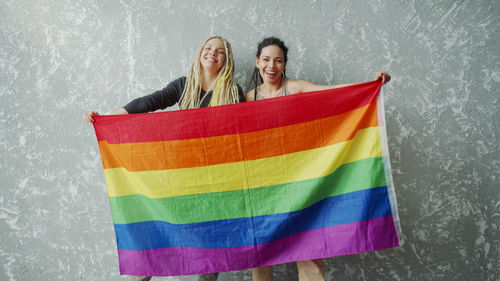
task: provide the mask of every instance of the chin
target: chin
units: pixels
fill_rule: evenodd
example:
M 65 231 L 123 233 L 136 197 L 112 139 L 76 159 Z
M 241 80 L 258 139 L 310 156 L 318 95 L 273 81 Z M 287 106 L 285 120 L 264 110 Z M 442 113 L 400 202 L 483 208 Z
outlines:
M 269 78 L 271 77 L 266 77 L 263 79 L 266 83 L 267 82 L 271 83 L 279 81 L 280 77 L 275 77 Z
M 221 68 L 221 66 L 219 64 L 210 62 L 205 62 L 201 63 L 202 66 L 206 68 Z

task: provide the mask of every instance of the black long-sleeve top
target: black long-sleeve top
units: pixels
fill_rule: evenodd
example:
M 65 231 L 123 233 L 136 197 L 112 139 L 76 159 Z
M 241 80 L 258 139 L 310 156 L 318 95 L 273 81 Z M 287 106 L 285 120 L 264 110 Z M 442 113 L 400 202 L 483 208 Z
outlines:
M 166 87 L 151 94 L 134 99 L 124 106 L 125 110 L 130 114 L 150 112 L 166 108 L 172 106 L 180 101 L 182 93 L 186 83 L 186 77 L 184 76 L 169 83 Z M 206 107 L 209 105 L 212 95 L 212 91 L 205 92 L 202 88 L 201 95 L 202 102 L 201 107 Z M 244 103 L 245 98 L 241 88 L 238 84 L 239 101 Z M 208 96 L 204 98 L 206 94 Z

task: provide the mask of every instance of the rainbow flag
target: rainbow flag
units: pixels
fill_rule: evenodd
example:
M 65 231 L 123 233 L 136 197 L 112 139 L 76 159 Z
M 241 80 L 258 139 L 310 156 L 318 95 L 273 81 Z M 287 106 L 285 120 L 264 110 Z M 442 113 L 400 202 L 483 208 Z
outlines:
M 179 275 L 231 271 L 295 261 L 330 257 L 378 250 L 399 245 L 399 224 L 389 164 L 380 90 L 381 82 L 374 81 L 337 89 L 306 93 L 258 101 L 215 107 L 155 113 L 95 117 L 95 129 L 100 149 L 116 235 L 121 274 L 154 276 Z

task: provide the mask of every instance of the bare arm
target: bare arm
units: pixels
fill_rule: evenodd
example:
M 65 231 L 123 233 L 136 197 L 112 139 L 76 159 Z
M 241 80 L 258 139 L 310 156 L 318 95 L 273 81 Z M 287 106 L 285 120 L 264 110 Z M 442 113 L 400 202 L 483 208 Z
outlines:
M 344 87 L 349 86 L 355 84 L 349 83 L 345 83 L 333 85 L 319 85 L 303 80 L 293 80 L 289 79 L 289 89 L 291 94 L 293 94 L 305 92 L 325 90 L 330 89 Z M 381 80 L 384 84 L 388 82 L 391 78 L 389 74 L 385 72 L 381 71 L 375 75 L 374 80 Z
M 94 121 L 94 120 L 93 116 L 100 115 L 98 112 L 94 111 L 89 111 L 91 112 L 84 113 L 83 118 L 85 121 L 89 123 L 93 123 Z M 121 115 L 128 114 L 128 112 L 123 108 L 121 108 L 119 109 L 113 113 L 111 114 L 116 115 Z
M 347 84 L 325 85 L 319 85 L 303 80 L 289 80 L 289 90 L 291 94 L 293 94 L 305 92 L 318 91 L 330 89 L 343 87 L 348 86 L 354 84 Z

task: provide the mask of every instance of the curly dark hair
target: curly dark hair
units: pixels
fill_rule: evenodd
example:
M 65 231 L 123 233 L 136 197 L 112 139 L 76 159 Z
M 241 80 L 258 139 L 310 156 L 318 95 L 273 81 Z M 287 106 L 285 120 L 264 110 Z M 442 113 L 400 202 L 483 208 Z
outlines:
M 266 47 L 275 45 L 277 46 L 282 50 L 284 58 L 285 66 L 287 62 L 287 57 L 288 49 L 285 45 L 283 41 L 278 38 L 274 37 L 268 37 L 259 42 L 257 50 L 256 57 L 259 58 L 261 54 L 262 49 Z M 258 86 L 259 80 L 261 84 L 263 81 L 262 77 L 260 76 L 259 69 L 255 66 L 250 83 L 252 86 L 252 83 L 255 89 Z M 285 70 L 282 73 L 282 77 L 286 77 Z

